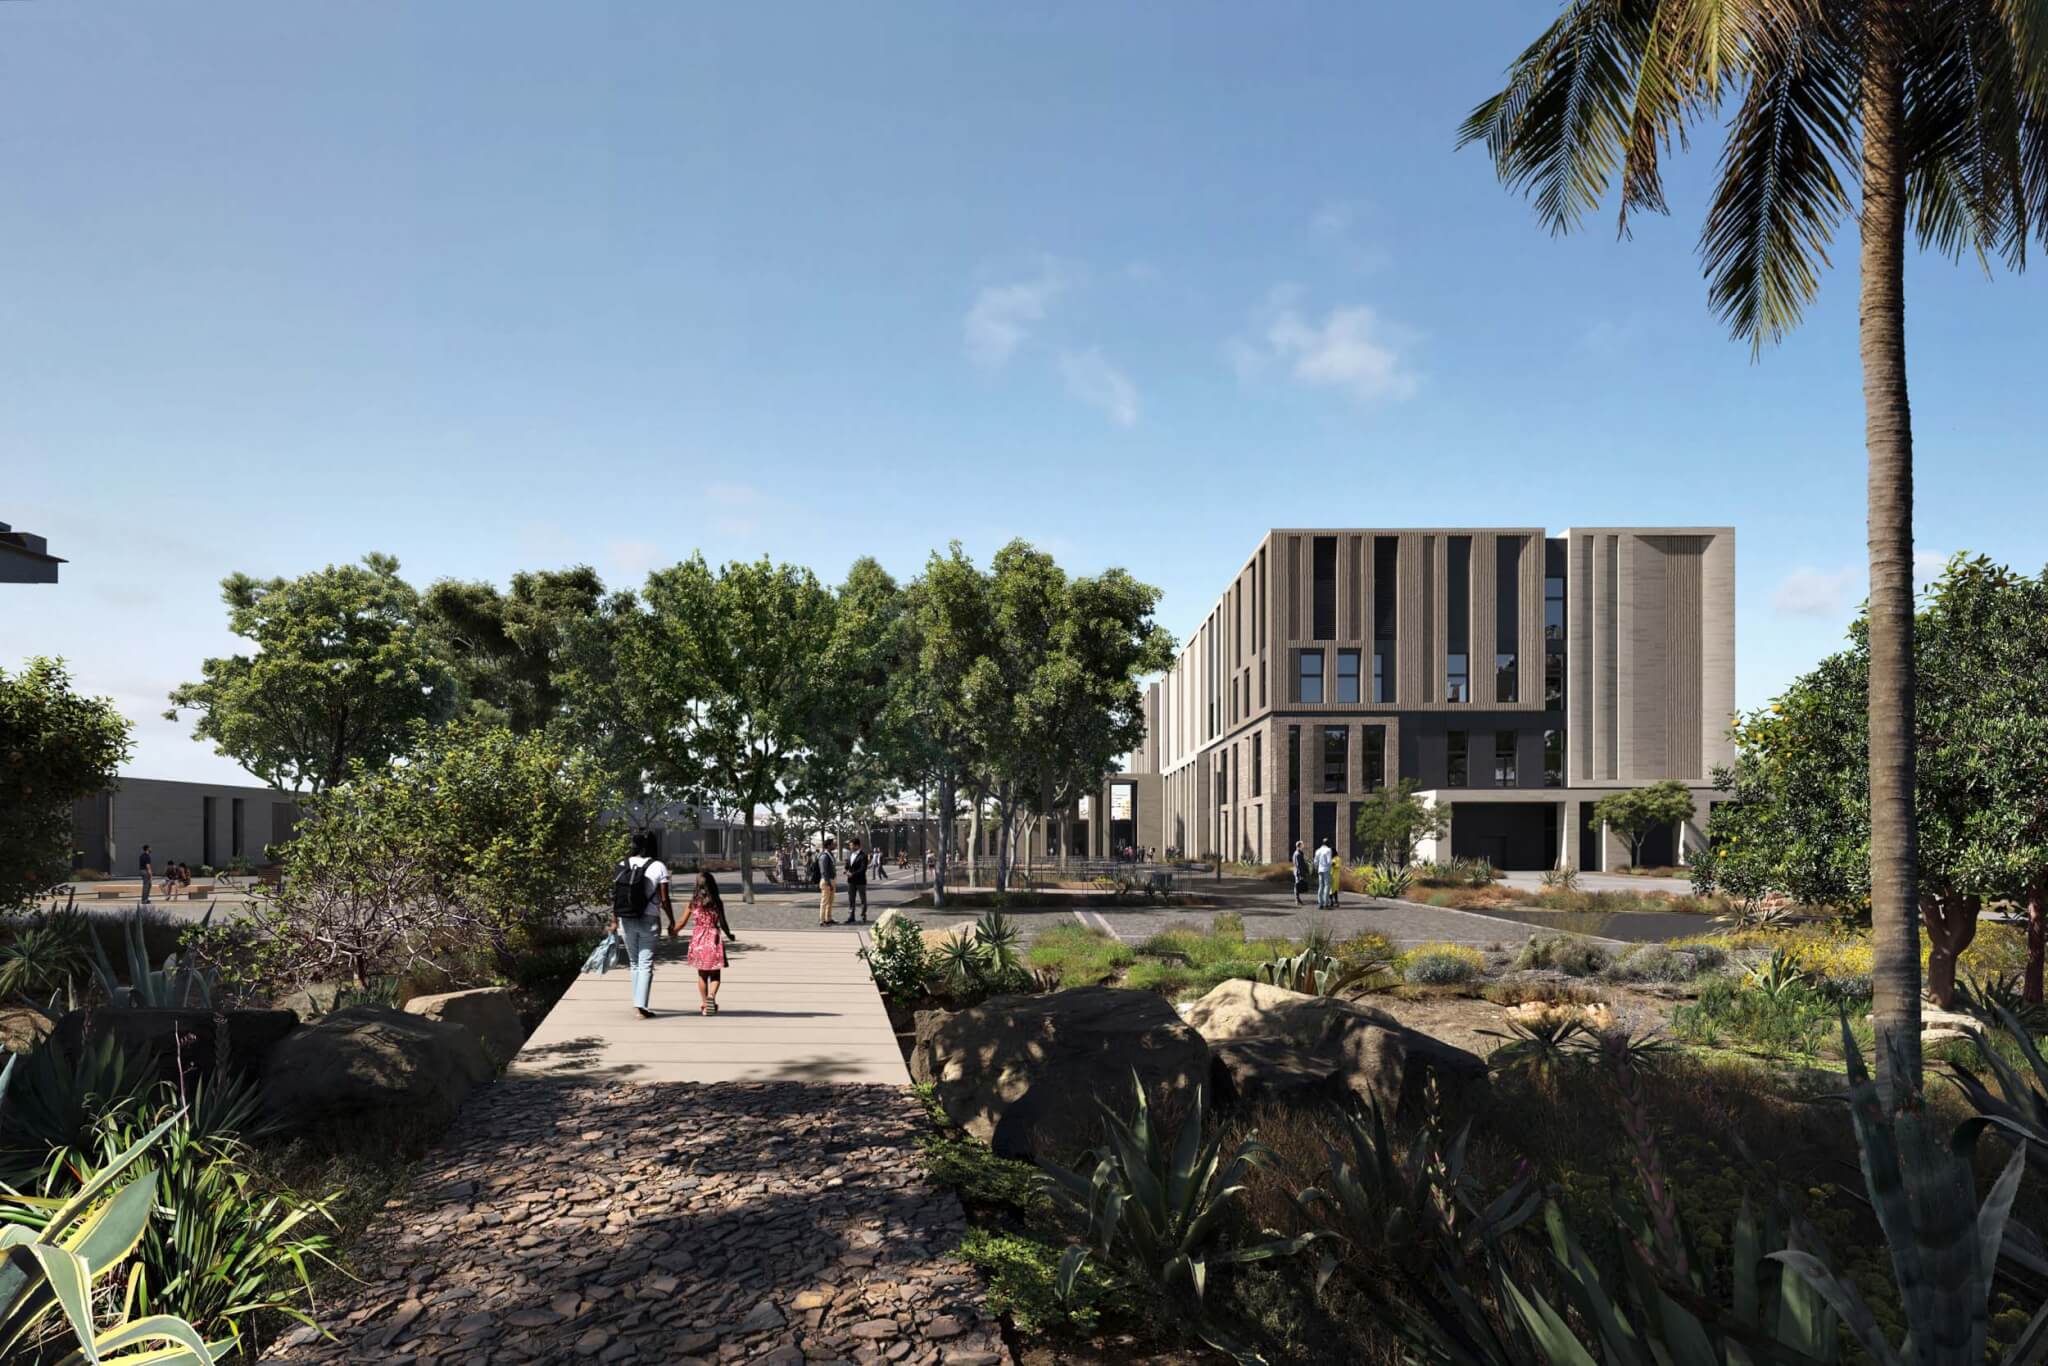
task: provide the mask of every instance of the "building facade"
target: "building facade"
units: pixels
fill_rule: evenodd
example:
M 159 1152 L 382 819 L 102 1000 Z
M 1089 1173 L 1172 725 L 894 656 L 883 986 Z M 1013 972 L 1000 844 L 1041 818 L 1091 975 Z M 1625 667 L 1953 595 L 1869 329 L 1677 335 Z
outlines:
M 1734 530 L 1725 527 L 1586 527 L 1551 536 L 1543 528 L 1289 529 L 1270 531 L 1246 560 L 1145 702 L 1153 730 L 1130 766 L 1157 779 L 1161 845 L 1186 851 L 1281 862 L 1298 838 L 1310 849 L 1326 837 L 1347 860 L 1366 856 L 1351 835 L 1357 807 L 1371 792 L 1404 779 L 1452 810 L 1450 835 L 1420 851 L 1423 858 L 1485 856 L 1504 869 L 1609 868 L 1626 864 L 1626 845 L 1590 821 L 1591 806 L 1607 794 L 1670 778 L 1694 789 L 1696 819 L 1650 840 L 1645 864 L 1677 864 L 1702 837 L 1715 768 L 1733 761 L 1728 732 L 1734 711 Z
M 169 862 L 178 861 L 193 867 L 229 867 L 238 861 L 254 867 L 270 862 L 265 848 L 289 840 L 300 810 L 293 793 L 258 785 L 229 785 L 124 777 L 110 790 L 73 803 L 73 849 L 83 854 L 82 867 L 106 873 L 134 874 L 143 845 L 151 846 L 155 870 L 160 874 Z

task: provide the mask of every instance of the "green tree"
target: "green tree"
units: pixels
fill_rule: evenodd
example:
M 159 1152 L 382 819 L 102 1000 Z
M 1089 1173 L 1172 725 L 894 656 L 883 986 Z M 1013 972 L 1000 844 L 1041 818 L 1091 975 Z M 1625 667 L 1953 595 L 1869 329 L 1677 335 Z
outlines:
M 1405 778 L 1392 787 L 1378 788 L 1360 803 L 1354 823 L 1354 838 L 1379 865 L 1392 869 L 1406 868 L 1414 862 L 1415 847 L 1422 839 L 1439 839 L 1449 832 L 1452 809 L 1417 795 L 1415 780 Z
M 1916 816 L 1919 916 L 1928 940 L 1927 986 L 1937 1004 L 1953 1002 L 1957 961 L 1973 940 L 1980 911 L 1987 902 L 2008 901 L 2028 909 L 2030 949 L 2026 990 L 2040 999 L 2044 900 L 2048 900 L 2048 658 L 2048 573 L 2036 579 L 1958 555 L 1929 592 L 1917 617 L 1916 764 L 1920 777 Z M 1802 901 L 1859 908 L 1871 899 L 1865 702 L 1870 664 L 1867 625 L 1853 625 L 1850 648 L 1825 659 L 1766 708 L 1740 719 L 1736 728 L 1737 762 L 1718 782 L 1737 799 L 1716 807 L 1709 827 L 1722 880 L 1738 869 Z
M 808 569 L 768 562 L 731 563 L 714 573 L 700 556 L 649 575 L 643 595 L 644 610 L 621 635 L 617 680 L 627 699 L 626 709 L 649 734 L 652 762 L 663 772 L 689 776 L 690 799 L 738 812 L 745 831 L 740 862 L 744 899 L 754 900 L 752 846 L 759 811 L 781 803 L 796 763 L 813 742 L 845 719 L 833 706 L 842 695 L 823 660 L 835 642 L 836 598 Z
M 1595 804 L 1592 815 L 1595 822 L 1603 823 L 1623 836 L 1629 847 L 1631 869 L 1639 866 L 1642 849 L 1650 834 L 1660 827 L 1667 827 L 1691 818 L 1695 811 L 1694 801 L 1684 784 L 1676 780 L 1665 780 L 1644 787 L 1612 795 Z
M 516 573 L 505 594 L 489 583 L 443 579 L 430 587 L 422 599 L 422 618 L 436 649 L 448 663 L 458 684 L 461 710 L 480 719 L 497 722 L 522 735 L 543 728 L 562 716 L 564 702 L 562 682 L 570 637 L 576 626 L 598 615 L 607 597 L 600 577 L 586 565 L 563 570 Z
M 1666 211 L 1660 160 L 1703 119 L 1728 129 L 1719 174 L 1700 241 L 1713 310 L 1756 348 L 1790 330 L 1815 292 L 1834 230 L 1853 208 L 1844 177 L 1860 187 L 1860 339 L 1868 465 L 1872 879 L 1879 1078 L 1894 1104 L 1918 1089 L 1920 1074 L 1915 870 L 1911 429 L 1906 372 L 1903 271 L 1908 220 L 1922 246 L 2022 266 L 2028 233 L 2048 234 L 2048 17 L 2034 1 L 1841 0 L 1800 5 L 1761 0 L 1576 0 L 1511 66 L 1506 87 L 1473 110 L 1460 142 L 1483 141 L 1503 182 L 1528 193 L 1553 233 L 1577 226 L 1619 173 L 1621 230 L 1634 210 Z
M 167 720 L 187 710 L 197 713 L 193 734 L 270 785 L 318 794 L 343 780 L 354 764 L 381 766 L 406 747 L 414 723 L 444 719 L 454 701 L 454 680 L 421 625 L 419 595 L 399 576 L 396 558 L 372 553 L 359 565 L 332 566 L 294 578 L 259 581 L 239 572 L 222 581 L 231 631 L 253 643 L 254 653 L 204 660 L 201 681 L 181 685 L 171 694 Z
M 130 725 L 109 700 L 83 697 L 74 692 L 62 660 L 36 657 L 13 677 L 0 669 L 0 911 L 18 910 L 63 879 L 69 864 L 72 803 L 113 787 L 118 767 L 131 754 Z
M 362 985 L 465 946 L 487 948 L 508 968 L 529 944 L 534 931 L 605 895 L 612 866 L 625 852 L 624 834 L 604 819 L 607 784 L 594 762 L 542 734 L 516 735 L 504 728 L 464 720 L 430 731 L 421 726 L 403 763 L 375 770 L 358 762 L 346 782 L 308 800 L 293 839 L 284 849 L 285 876 L 268 920 L 294 974 L 304 980 L 343 971 Z

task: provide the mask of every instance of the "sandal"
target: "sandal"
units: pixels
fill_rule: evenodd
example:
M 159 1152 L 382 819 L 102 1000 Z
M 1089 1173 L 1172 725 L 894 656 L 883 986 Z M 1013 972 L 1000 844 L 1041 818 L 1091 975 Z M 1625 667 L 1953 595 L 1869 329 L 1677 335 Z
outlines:
M 707 1002 L 708 1014 L 714 1016 L 718 1013 L 718 1005 L 715 998 Z

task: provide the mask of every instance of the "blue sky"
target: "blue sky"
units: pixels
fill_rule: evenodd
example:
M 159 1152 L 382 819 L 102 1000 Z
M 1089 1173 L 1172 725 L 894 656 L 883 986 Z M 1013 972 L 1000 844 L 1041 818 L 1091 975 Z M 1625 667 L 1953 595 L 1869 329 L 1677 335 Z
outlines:
M 231 647 L 216 584 L 230 570 L 282 575 L 384 549 L 419 583 L 587 561 L 619 584 L 688 554 L 803 561 L 834 581 L 863 552 L 906 575 L 953 537 L 981 557 L 1023 535 L 1080 571 L 1119 563 L 1164 589 L 1163 621 L 1185 634 L 1265 527 L 1280 525 L 1731 523 L 1739 529 L 1739 702 L 1754 706 L 1837 643 L 1863 592 L 1864 470 L 1853 273 L 1834 270 L 1804 328 L 1757 363 L 1709 317 L 1694 249 L 1711 158 L 1696 151 L 1672 176 L 1673 216 L 1553 240 L 1453 132 L 1541 22 L 1549 6 L 1147 5 L 200 4 L 0 4 L 0 514 L 70 558 L 63 584 L 0 597 L 0 665 L 51 652 L 139 721 L 136 774 L 233 779 L 240 771 L 158 716 L 167 689 Z M 2032 569 L 2043 563 L 2048 271 L 2016 278 L 1918 257 L 1907 278 L 1921 552 L 1975 549 Z

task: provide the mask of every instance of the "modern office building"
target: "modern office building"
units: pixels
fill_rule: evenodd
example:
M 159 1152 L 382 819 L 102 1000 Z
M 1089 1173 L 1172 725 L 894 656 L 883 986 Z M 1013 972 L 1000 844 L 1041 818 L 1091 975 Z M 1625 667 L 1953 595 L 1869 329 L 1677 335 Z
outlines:
M 293 793 L 258 785 L 230 785 L 125 777 L 110 790 L 73 803 L 73 849 L 83 853 L 82 866 L 99 872 L 134 873 L 142 845 L 149 844 L 158 874 L 174 859 L 195 868 L 231 866 L 238 859 L 255 866 L 268 862 L 265 847 L 289 840 L 299 815 L 298 801 Z
M 1352 817 L 1370 792 L 1405 778 L 1453 811 L 1449 836 L 1421 850 L 1422 857 L 1485 856 L 1504 869 L 1607 868 L 1626 864 L 1626 846 L 1589 817 L 1600 797 L 1671 778 L 1694 788 L 1697 818 L 1651 839 L 1645 863 L 1676 864 L 1701 840 L 1716 767 L 1732 761 L 1728 731 L 1734 712 L 1734 534 L 1732 528 L 1584 527 L 1551 536 L 1543 528 L 1291 529 L 1271 531 L 1252 552 L 1146 700 L 1152 731 L 1131 765 L 1141 798 L 1155 785 L 1160 844 L 1187 851 L 1280 862 L 1298 838 L 1312 849 L 1324 837 L 1353 859 Z

